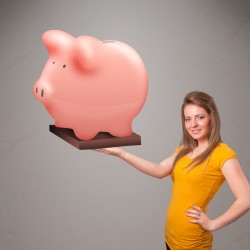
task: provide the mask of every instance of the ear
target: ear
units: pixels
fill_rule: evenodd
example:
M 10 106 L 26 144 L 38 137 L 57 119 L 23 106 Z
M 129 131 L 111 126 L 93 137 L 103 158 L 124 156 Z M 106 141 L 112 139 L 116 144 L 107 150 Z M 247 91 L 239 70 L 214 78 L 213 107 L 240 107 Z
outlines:
M 56 54 L 59 50 L 60 51 L 63 47 L 64 49 L 71 45 L 73 39 L 75 39 L 72 36 L 65 32 L 58 30 L 50 30 L 46 32 L 45 32 L 42 37 L 44 43 L 50 55 Z
M 97 68 L 100 62 L 99 58 L 100 60 L 101 53 L 100 55 L 102 43 L 100 40 L 90 36 L 81 36 L 77 38 L 76 39 L 74 47 L 74 55 L 77 63 L 82 70 L 93 70 Z

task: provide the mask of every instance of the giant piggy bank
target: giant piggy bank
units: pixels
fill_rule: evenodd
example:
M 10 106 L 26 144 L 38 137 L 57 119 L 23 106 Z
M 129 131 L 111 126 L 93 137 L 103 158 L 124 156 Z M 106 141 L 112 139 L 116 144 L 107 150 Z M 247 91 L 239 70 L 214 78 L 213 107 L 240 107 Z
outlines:
M 147 74 L 143 61 L 135 50 L 129 46 L 121 42 L 115 41 L 102 41 L 90 36 L 81 36 L 76 38 L 67 33 L 57 30 L 49 30 L 43 34 L 42 38 L 50 56 L 44 68 L 40 77 L 34 85 L 33 90 L 34 95 L 45 107 L 51 116 L 54 118 L 56 127 L 65 128 L 71 128 L 79 139 L 84 140 L 90 140 L 96 136 L 98 132 L 108 132 L 112 135 L 118 137 L 130 136 L 132 133 L 132 122 L 134 118 L 141 110 L 145 102 L 147 95 Z

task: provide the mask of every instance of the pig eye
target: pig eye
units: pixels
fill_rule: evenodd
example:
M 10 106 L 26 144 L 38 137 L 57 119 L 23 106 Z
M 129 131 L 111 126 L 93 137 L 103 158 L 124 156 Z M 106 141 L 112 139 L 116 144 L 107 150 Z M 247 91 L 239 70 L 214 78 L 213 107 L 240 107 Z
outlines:
M 53 61 L 53 64 L 55 64 L 55 61 Z
M 67 65 L 63 65 L 63 68 L 67 67 L 65 66 Z

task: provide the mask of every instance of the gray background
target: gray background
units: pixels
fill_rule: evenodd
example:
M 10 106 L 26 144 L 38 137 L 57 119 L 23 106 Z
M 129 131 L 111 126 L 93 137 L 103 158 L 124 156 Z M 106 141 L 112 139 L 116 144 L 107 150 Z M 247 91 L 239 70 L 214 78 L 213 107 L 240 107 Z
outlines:
M 214 97 L 220 112 L 222 121 L 222 137 L 238 154 L 244 172 L 250 179 L 250 132 L 250 1 L 238 0 L 185 0 L 181 1 L 159 0 L 146 1 L 132 0 L 105 0 L 59 1 L 53 0 L 33 1 L 29 0 L 1 1 L 0 16 L 0 128 L 0 250 L 77 250 L 81 249 L 94 250 L 156 250 L 164 249 L 164 235 L 165 213 L 170 197 L 172 183 L 169 178 L 160 180 L 142 174 L 118 159 L 89 150 L 80 151 L 50 133 L 47 127 L 54 122 L 44 108 L 33 96 L 31 92 L 33 85 L 40 75 L 48 56 L 41 39 L 43 32 L 50 29 L 61 29 L 75 36 L 91 35 L 103 40 L 113 39 L 127 43 L 138 51 L 145 63 L 148 72 L 149 82 L 148 98 L 144 107 L 133 123 L 133 130 L 142 136 L 142 146 L 125 147 L 128 151 L 150 160 L 158 162 L 170 155 L 181 140 L 180 106 L 185 93 L 194 90 L 205 91 Z M 235 223 L 214 233 L 214 250 L 250 249 L 249 231 L 250 215 L 246 215 Z M 216 196 L 209 208 L 208 214 L 213 218 L 223 213 L 235 199 L 226 183 Z

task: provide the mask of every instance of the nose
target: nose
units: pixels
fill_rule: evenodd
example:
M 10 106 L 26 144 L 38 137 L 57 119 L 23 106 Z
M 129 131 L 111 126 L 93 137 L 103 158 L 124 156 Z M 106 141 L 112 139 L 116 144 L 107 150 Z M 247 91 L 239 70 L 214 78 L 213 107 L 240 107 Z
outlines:
M 192 125 L 191 123 L 192 127 L 196 127 L 197 126 L 197 122 L 195 118 L 193 119 L 192 120 Z

